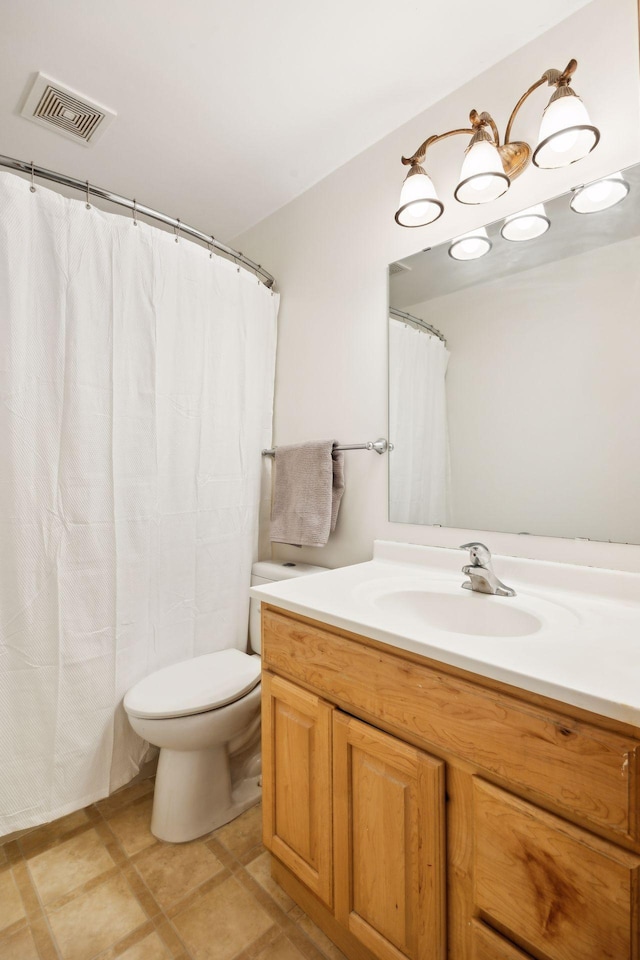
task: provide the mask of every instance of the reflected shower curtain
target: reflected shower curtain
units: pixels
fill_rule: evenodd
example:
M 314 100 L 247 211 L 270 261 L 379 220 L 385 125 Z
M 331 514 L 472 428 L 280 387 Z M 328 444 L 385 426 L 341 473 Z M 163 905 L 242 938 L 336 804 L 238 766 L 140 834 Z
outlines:
M 389 519 L 393 522 L 448 525 L 450 509 L 450 472 L 445 380 L 449 353 L 444 343 L 436 337 L 392 317 L 389 321 L 389 401 L 390 439 L 395 445 L 389 460 Z
M 0 835 L 58 817 L 108 794 L 136 774 L 148 748 L 130 729 L 121 704 L 126 689 L 151 671 L 185 658 L 228 647 L 246 648 L 250 570 L 257 548 L 262 446 L 270 446 L 278 298 L 251 275 L 192 243 L 128 218 L 107 214 L 39 187 L 32 195 L 27 182 L 12 174 L 0 174 Z

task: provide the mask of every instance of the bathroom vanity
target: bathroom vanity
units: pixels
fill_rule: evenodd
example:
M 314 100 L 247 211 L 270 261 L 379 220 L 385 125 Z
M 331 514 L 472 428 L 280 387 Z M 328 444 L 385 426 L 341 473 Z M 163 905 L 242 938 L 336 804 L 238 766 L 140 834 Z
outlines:
M 273 854 L 273 876 L 350 958 L 390 960 L 631 960 L 640 956 L 640 823 L 639 806 L 640 692 L 638 688 L 639 576 L 498 558 L 498 572 L 518 589 L 516 599 L 479 596 L 460 590 L 462 552 L 377 543 L 373 561 L 253 593 L 262 600 L 264 841 Z

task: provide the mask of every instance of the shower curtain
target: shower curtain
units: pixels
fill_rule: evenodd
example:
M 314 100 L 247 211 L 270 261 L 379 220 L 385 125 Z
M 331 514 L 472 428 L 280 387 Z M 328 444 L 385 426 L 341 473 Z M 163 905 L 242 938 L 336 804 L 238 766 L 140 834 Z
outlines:
M 246 648 L 250 571 L 257 549 L 262 447 L 270 445 L 278 299 L 252 275 L 191 242 L 121 216 L 108 214 L 40 187 L 32 194 L 26 181 L 12 174 L 0 174 L 0 835 L 56 818 L 107 795 L 137 773 L 148 747 L 130 730 L 121 702 L 128 687 L 152 671 L 182 659 L 229 647 Z
M 448 525 L 450 512 L 450 471 L 445 379 L 449 356 L 446 346 L 440 339 L 390 316 L 389 321 L 389 403 L 390 439 L 395 445 L 389 460 L 389 519 L 393 522 Z

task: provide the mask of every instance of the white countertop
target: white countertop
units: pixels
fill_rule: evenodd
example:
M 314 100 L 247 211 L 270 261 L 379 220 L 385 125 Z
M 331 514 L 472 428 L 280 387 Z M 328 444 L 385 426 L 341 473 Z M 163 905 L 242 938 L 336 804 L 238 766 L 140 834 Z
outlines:
M 468 553 L 458 550 L 375 541 L 373 561 L 251 589 L 251 596 L 287 610 L 435 660 L 640 727 L 640 575 L 636 574 L 516 558 L 493 556 L 494 571 L 501 581 L 516 590 L 516 598 L 488 596 L 461 590 L 463 565 L 468 562 Z M 478 624 L 494 605 L 509 604 L 540 622 L 538 630 L 521 636 L 470 635 L 430 626 L 410 603 L 403 609 L 404 598 L 418 595 L 426 611 L 430 595 L 451 597 L 458 608 L 458 598 L 467 597 L 465 610 L 478 611 Z M 386 603 L 395 590 L 394 603 Z

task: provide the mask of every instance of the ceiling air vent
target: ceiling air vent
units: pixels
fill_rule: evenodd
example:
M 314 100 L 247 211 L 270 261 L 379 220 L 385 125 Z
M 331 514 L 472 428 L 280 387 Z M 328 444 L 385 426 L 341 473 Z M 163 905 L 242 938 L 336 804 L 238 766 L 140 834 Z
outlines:
M 389 268 L 389 275 L 391 276 L 399 274 L 406 272 L 410 272 L 412 268 L 401 261 L 390 263 Z
M 116 115 L 113 111 L 87 98 L 73 90 L 40 73 L 35 80 L 21 112 L 22 116 L 59 133 L 76 142 L 88 145 L 95 143 Z

